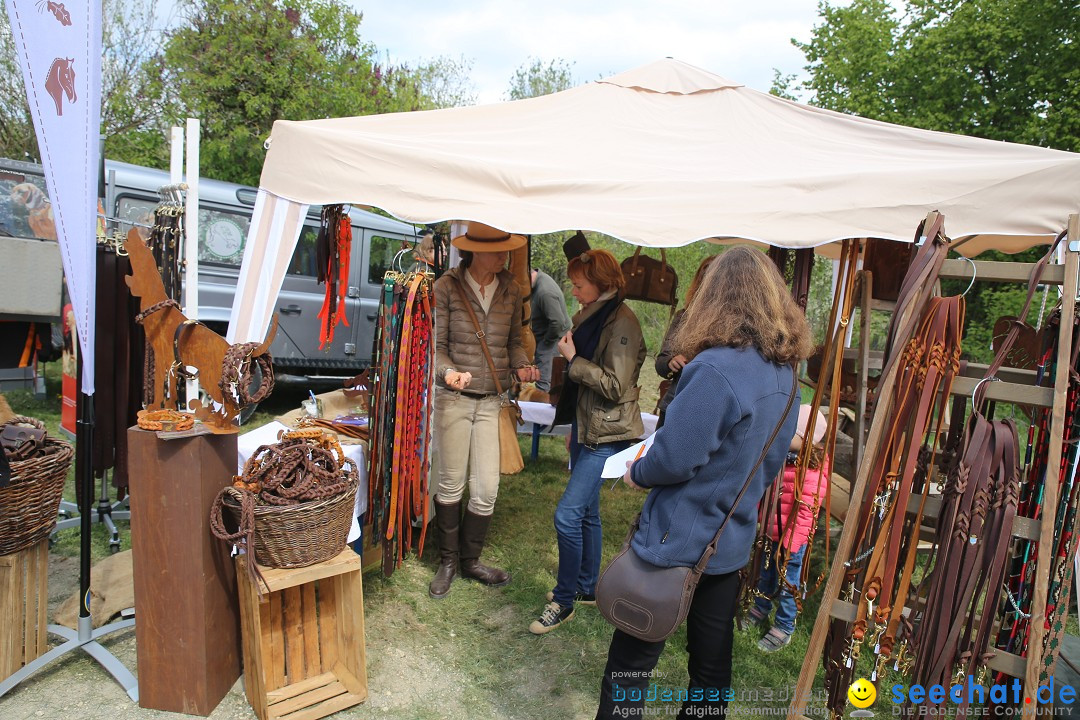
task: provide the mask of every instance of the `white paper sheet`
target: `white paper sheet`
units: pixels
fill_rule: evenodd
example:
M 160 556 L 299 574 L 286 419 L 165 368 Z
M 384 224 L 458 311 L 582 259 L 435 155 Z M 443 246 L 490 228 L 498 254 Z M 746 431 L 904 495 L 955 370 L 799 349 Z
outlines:
M 620 452 L 608 458 L 605 463 L 602 473 L 602 478 L 620 478 L 625 474 L 627 467 L 627 463 L 631 463 L 640 456 L 644 455 L 652 445 L 655 434 L 648 436 L 645 440 L 635 444 Z

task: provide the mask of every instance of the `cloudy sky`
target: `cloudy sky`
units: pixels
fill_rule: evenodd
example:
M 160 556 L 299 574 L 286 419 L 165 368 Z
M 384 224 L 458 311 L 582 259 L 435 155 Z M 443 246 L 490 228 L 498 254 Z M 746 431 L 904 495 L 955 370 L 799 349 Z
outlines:
M 806 42 L 817 19 L 816 0 L 510 0 L 349 0 L 364 16 L 362 34 L 393 62 L 413 64 L 439 56 L 463 57 L 472 63 L 471 75 L 478 103 L 504 101 L 515 70 L 533 58 L 567 60 L 577 84 L 597 79 L 670 56 L 766 92 L 772 84 L 774 67 L 785 74 L 803 75 L 804 56 L 789 42 L 793 38 Z

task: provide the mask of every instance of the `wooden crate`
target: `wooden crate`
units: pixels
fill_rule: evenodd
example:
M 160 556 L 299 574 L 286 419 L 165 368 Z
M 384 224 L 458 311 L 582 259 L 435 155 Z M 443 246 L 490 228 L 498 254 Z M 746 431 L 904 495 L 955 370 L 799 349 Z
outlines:
M 236 558 L 243 641 L 244 684 L 247 698 L 259 719 L 314 720 L 365 701 L 367 697 L 361 558 L 348 548 L 333 559 L 304 568 L 284 569 L 259 567 L 265 582 L 261 599 L 247 572 L 245 555 Z
M 0 680 L 9 677 L 21 668 L 47 651 L 47 611 L 48 539 L 17 553 L 0 556 L 0 654 Z

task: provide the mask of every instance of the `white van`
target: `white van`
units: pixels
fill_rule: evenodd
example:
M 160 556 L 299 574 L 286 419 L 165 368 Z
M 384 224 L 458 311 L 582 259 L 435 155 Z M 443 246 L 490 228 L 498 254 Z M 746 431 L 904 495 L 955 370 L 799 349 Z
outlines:
M 383 277 L 404 243 L 416 244 L 418 231 L 411 225 L 365 211 L 351 209 L 353 240 L 346 306 L 348 325 L 337 325 L 333 343 L 319 351 L 320 320 L 317 315 L 322 306 L 326 288 L 316 281 L 315 246 L 321 207 L 311 207 L 278 298 L 279 330 L 271 348 L 278 380 L 308 382 L 350 377 L 370 364 Z M 199 179 L 199 319 L 218 332 L 225 334 L 257 189 L 208 179 Z M 107 215 L 131 222 L 147 222 L 159 201 L 158 189 L 170 182 L 167 172 L 124 163 L 105 161 Z M 45 186 L 40 165 L 0 159 L 0 234 L 40 237 L 39 226 L 31 227 L 31 206 L 37 198 L 24 202 L 27 195 L 37 195 L 23 184 L 33 184 L 44 194 Z M 412 261 L 411 251 L 405 265 Z

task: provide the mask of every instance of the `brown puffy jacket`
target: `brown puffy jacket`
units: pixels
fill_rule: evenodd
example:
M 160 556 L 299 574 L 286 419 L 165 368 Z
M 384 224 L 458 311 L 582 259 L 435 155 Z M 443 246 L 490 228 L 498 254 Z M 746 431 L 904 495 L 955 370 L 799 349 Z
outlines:
M 638 401 L 639 391 L 638 383 L 639 373 L 646 355 L 646 349 L 638 319 L 627 304 L 623 303 L 606 320 L 592 361 L 576 356 L 571 363 L 568 372 L 570 379 L 579 384 L 577 407 L 578 438 L 583 444 L 590 445 L 640 438 L 644 432 Z M 573 322 L 574 328 L 605 303 L 598 302 L 574 315 Z
M 528 365 L 530 361 L 523 348 L 521 333 L 521 295 L 511 273 L 505 269 L 497 274 L 498 285 L 487 314 L 483 311 L 479 300 L 464 278 L 465 268 L 459 266 L 448 271 L 434 283 L 436 307 L 435 323 L 436 335 L 436 383 L 445 388 L 444 378 L 448 369 L 472 373 L 472 379 L 465 392 L 475 394 L 496 394 L 497 389 L 471 319 L 454 284 L 458 282 L 471 303 L 493 359 L 504 391 L 508 389 L 511 381 L 510 370 Z

